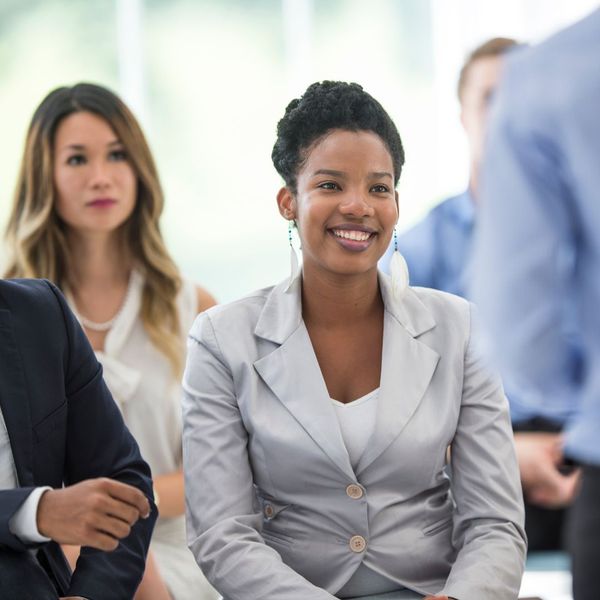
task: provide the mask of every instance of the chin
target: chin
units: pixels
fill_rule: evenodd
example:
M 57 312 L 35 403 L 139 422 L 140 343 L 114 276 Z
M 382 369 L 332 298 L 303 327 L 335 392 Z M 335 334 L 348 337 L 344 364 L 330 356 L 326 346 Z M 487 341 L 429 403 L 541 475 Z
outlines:
M 350 276 L 356 276 L 364 274 L 370 273 L 377 270 L 377 263 L 374 264 L 370 261 L 369 264 L 359 264 L 356 262 L 350 265 L 347 261 L 345 264 L 341 264 L 331 265 L 330 272 L 335 273 L 339 275 Z

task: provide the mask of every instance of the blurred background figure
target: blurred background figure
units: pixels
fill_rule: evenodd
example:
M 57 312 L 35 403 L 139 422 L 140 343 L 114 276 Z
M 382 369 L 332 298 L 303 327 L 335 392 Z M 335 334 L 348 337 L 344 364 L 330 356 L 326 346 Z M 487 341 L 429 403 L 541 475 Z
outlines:
M 468 56 L 460 72 L 458 83 L 458 97 L 461 109 L 460 118 L 468 141 L 470 170 L 467 190 L 456 196 L 448 198 L 432 209 L 422 221 L 398 237 L 398 248 L 405 258 L 409 268 L 411 285 L 429 287 L 456 294 L 465 297 L 468 287 L 465 277 L 470 258 L 478 189 L 478 179 L 488 107 L 500 78 L 503 55 L 518 44 L 514 39 L 498 37 L 489 40 L 474 49 Z M 385 272 L 389 272 L 389 264 L 394 248 L 393 242 L 379 265 Z
M 491 344 L 509 382 L 537 391 L 540 407 L 570 407 L 573 413 L 567 425 L 563 446 L 554 449 L 556 463 L 564 462 L 564 456 L 582 465 L 582 485 L 572 510 L 569 541 L 573 559 L 573 587 L 575 600 L 593 600 L 599 597 L 600 515 L 600 112 L 600 9 L 536 47 L 524 51 L 510 58 L 491 124 L 484 167 L 480 227 L 476 244 L 475 293 L 489 330 Z M 570 346 L 565 343 L 563 331 L 575 326 L 582 341 L 584 364 L 583 378 L 578 374 Z
M 207 292 L 182 279 L 163 242 L 159 222 L 164 200 L 152 155 L 136 119 L 124 103 L 106 88 L 88 83 L 53 90 L 37 108 L 28 131 L 21 168 L 6 234 L 9 257 L 6 277 L 48 278 L 62 289 L 103 366 L 104 377 L 153 473 L 156 502 L 160 513 L 153 537 L 147 571 L 138 593 L 140 598 L 208 599 L 216 597 L 186 547 L 184 520 L 184 497 L 181 448 L 180 380 L 184 354 L 184 339 L 197 313 L 215 303 Z
M 469 187 L 461 194 L 447 199 L 430 211 L 424 220 L 398 237 L 397 244 L 409 267 L 411 285 L 430 287 L 467 297 L 471 272 L 473 236 L 478 208 L 479 178 L 489 105 L 501 78 L 502 65 L 506 54 L 516 48 L 517 42 L 512 39 L 499 37 L 488 40 L 473 50 L 468 56 L 460 72 L 458 83 L 458 96 L 461 107 L 461 120 L 468 142 L 470 161 Z M 526 506 L 526 528 L 529 542 L 528 551 L 555 550 L 563 547 L 564 507 L 572 501 L 576 488 L 577 474 L 562 475 L 556 458 L 560 453 L 560 431 L 568 415 L 566 411 L 542 404 L 533 408 L 523 402 L 522 394 L 510 388 L 508 393 Z M 393 242 L 381 263 L 383 270 L 389 272 L 389 263 L 394 247 Z

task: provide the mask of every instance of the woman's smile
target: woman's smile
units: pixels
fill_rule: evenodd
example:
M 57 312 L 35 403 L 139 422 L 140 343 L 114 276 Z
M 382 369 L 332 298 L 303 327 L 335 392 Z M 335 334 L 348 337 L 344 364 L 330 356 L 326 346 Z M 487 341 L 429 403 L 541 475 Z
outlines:
M 338 226 L 328 229 L 328 233 L 330 233 L 337 243 L 343 248 L 352 252 L 361 252 L 369 248 L 377 234 L 374 230 L 360 226 L 354 225 L 346 225 L 342 226 Z

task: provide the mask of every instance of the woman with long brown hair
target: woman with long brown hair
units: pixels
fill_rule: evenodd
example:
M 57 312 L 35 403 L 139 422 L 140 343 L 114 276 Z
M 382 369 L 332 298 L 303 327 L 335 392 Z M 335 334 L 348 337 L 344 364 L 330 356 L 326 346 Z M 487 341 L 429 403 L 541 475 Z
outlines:
M 46 278 L 56 283 L 64 292 L 103 365 L 106 380 L 144 456 L 151 466 L 160 516 L 153 538 L 148 574 L 138 592 L 157 599 L 165 584 L 174 599 L 216 597 L 195 565 L 185 543 L 183 477 L 181 467 L 181 431 L 179 401 L 179 384 L 185 348 L 183 340 L 197 313 L 216 303 L 210 294 L 183 279 L 166 249 L 159 225 L 164 200 L 155 164 L 140 126 L 127 106 L 112 92 L 100 86 L 84 83 L 52 90 L 36 110 L 27 134 L 24 154 L 6 234 L 9 259 L 4 276 Z M 165 582 L 152 580 L 152 572 Z M 159 574 L 153 571 L 155 558 Z

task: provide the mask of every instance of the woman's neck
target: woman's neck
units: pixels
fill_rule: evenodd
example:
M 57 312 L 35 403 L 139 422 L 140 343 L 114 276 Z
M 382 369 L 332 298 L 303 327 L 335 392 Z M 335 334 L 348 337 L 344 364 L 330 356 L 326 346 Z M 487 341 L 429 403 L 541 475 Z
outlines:
M 123 236 L 115 232 L 108 234 L 83 234 L 76 232 L 68 232 L 67 241 L 69 248 L 71 270 L 68 277 L 68 284 L 73 290 L 88 287 L 111 287 L 127 283 L 132 266 L 131 255 L 124 241 Z
M 342 276 L 308 269 L 303 272 L 302 299 L 302 307 L 303 319 L 308 326 L 321 326 L 331 328 L 338 326 L 346 327 L 353 322 L 381 315 L 383 310 L 383 303 L 379 289 L 376 269 L 366 273 Z

